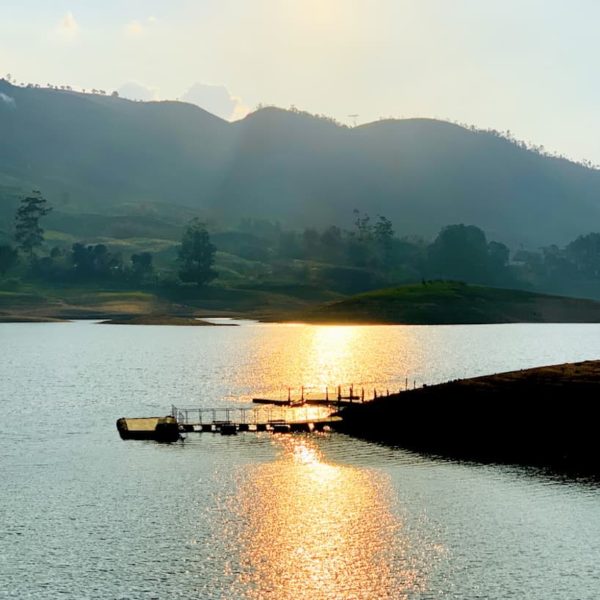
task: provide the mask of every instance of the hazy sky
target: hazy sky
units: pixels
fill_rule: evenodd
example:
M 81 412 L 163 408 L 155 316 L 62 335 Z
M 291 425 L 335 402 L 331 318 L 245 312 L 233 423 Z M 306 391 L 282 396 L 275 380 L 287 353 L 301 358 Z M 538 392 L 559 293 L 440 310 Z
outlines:
M 20 81 L 115 89 L 144 98 L 182 98 L 202 104 L 224 116 L 240 117 L 259 103 L 294 106 L 349 122 L 348 114 L 359 114 L 358 123 L 391 117 L 423 116 L 444 118 L 513 132 L 516 136 L 579 159 L 588 158 L 600 164 L 600 2 L 594 0 L 15 0 L 0 1 L 0 74 L 12 73 Z

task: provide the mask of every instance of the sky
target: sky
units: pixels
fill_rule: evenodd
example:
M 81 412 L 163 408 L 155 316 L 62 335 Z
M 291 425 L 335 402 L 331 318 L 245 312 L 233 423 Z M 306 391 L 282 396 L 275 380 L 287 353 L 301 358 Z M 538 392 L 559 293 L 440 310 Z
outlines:
M 0 0 L 0 77 L 10 73 L 18 82 L 63 85 L 87 89 L 98 88 L 143 100 L 178 99 L 193 102 L 224 118 L 239 119 L 262 103 L 296 108 L 333 117 L 345 123 L 364 123 L 383 118 L 434 117 L 506 131 L 519 138 L 575 159 L 600 163 L 600 2 L 593 0 L 101 0 Z

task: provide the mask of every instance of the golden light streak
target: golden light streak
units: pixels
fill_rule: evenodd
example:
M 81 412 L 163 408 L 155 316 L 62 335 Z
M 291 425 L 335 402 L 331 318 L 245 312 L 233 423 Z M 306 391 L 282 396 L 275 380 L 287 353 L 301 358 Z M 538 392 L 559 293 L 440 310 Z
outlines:
M 409 592 L 422 589 L 423 581 L 417 570 L 407 561 L 404 568 L 397 568 L 402 561 L 397 552 L 404 547 L 401 524 L 390 511 L 385 478 L 367 470 L 325 462 L 314 439 L 294 436 L 278 437 L 282 455 L 276 462 L 255 466 L 242 485 L 236 501 L 238 517 L 244 525 L 235 543 L 242 553 L 242 568 L 237 581 L 236 597 L 257 599 L 274 598 L 281 600 L 340 598 L 366 599 L 405 598 Z

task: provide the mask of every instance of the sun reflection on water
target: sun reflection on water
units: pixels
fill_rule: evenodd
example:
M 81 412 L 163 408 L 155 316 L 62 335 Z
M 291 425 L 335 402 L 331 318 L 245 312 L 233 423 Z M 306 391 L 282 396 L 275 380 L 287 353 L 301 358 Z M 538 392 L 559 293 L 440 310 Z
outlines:
M 378 472 L 325 462 L 316 440 L 307 437 L 277 436 L 275 443 L 279 445 L 281 455 L 277 461 L 254 466 L 244 476 L 233 509 L 242 525 L 235 542 L 239 558 L 235 597 L 292 599 L 309 598 L 405 598 L 411 592 L 423 589 L 423 574 L 410 562 L 400 520 L 390 512 L 390 500 L 386 477 Z
M 278 329 L 258 328 L 258 340 L 246 360 L 252 363 L 252 369 L 227 373 L 228 378 L 232 378 L 239 390 L 246 390 L 237 399 L 246 402 L 256 395 L 272 398 L 287 399 L 289 387 L 292 399 L 300 399 L 302 387 L 307 398 L 323 397 L 327 391 L 330 397 L 335 397 L 338 386 L 342 386 L 342 391 L 347 394 L 351 384 L 359 395 L 363 387 L 367 396 L 372 396 L 375 389 L 380 393 L 398 390 L 405 387 L 405 380 L 422 380 L 420 373 L 423 365 L 422 349 L 413 331 L 398 326 L 392 346 L 382 329 L 376 326 L 316 325 L 312 326 L 288 326 Z
M 314 328 L 311 343 L 311 350 L 309 354 L 311 361 L 310 370 L 313 374 L 314 380 L 310 383 L 314 386 L 322 387 L 335 382 L 339 384 L 345 383 L 348 371 L 347 365 L 352 359 L 352 350 L 354 346 L 358 345 L 361 332 L 359 328 L 350 326 L 322 326 Z

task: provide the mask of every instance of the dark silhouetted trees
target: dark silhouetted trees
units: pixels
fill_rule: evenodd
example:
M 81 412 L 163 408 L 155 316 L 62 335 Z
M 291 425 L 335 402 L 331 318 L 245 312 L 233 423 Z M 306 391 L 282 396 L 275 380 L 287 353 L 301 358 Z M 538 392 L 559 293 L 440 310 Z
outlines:
M 499 283 L 507 279 L 508 275 L 507 270 L 509 255 L 509 249 L 504 245 L 497 242 L 488 243 L 484 232 L 477 227 L 459 224 L 445 227 L 429 247 L 428 252 L 428 272 L 430 276 L 476 283 Z
M 147 252 L 143 252 L 138 254 L 132 254 L 131 259 L 131 272 L 134 280 L 141 282 L 145 281 L 151 278 L 153 274 L 153 258 L 151 253 Z
M 90 245 L 85 245 L 81 243 L 77 243 L 72 246 L 70 258 L 75 279 L 86 280 L 98 279 L 100 280 L 119 275 L 123 272 L 123 262 L 120 254 L 110 252 L 106 245 L 102 244 Z
M 15 266 L 18 260 L 18 254 L 17 250 L 10 246 L 11 245 L 3 244 L 0 247 L 0 276 L 4 276 L 11 268 Z
M 17 211 L 15 219 L 15 238 L 21 251 L 29 257 L 31 262 L 34 258 L 36 248 L 40 247 L 44 240 L 44 232 L 39 223 L 41 218 L 47 215 L 52 209 L 47 205 L 47 201 L 42 195 L 40 191 L 34 190 L 30 196 L 22 199 Z
M 386 269 L 391 267 L 393 262 L 393 248 L 394 232 L 392 222 L 387 218 L 380 215 L 377 221 L 373 227 L 373 237 L 375 245 L 376 255 L 376 259 L 378 266 L 382 269 Z
M 195 218 L 189 224 L 184 233 L 181 244 L 178 250 L 179 276 L 182 281 L 188 283 L 194 283 L 198 286 L 202 286 L 210 282 L 218 276 L 217 272 L 212 268 L 215 260 L 216 247 L 211 242 L 205 224 Z
M 571 263 L 578 276 L 591 279 L 596 279 L 600 278 L 600 233 L 589 233 L 591 234 L 580 236 L 566 246 L 564 254 L 565 259 Z

